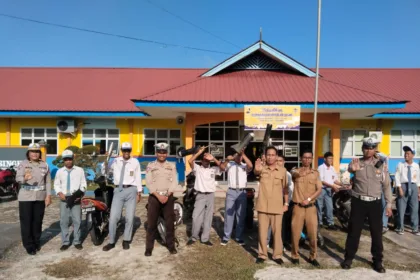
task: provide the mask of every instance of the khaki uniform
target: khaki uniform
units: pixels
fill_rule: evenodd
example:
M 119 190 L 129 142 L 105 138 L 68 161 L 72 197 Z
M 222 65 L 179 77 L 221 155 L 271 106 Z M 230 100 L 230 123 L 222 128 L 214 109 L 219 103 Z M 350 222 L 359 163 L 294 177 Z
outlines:
M 47 163 L 41 160 L 38 162 L 33 162 L 28 160 L 24 160 L 17 168 L 16 177 L 16 181 L 21 184 L 21 186 L 18 197 L 18 201 L 41 201 L 45 200 L 46 196 L 51 194 L 51 180 L 50 171 Z M 24 178 L 27 173 L 31 174 L 32 178 L 25 182 Z
M 299 168 L 293 174 L 294 187 L 293 198 L 295 205 L 293 209 L 292 220 L 292 259 L 299 259 L 299 242 L 304 225 L 306 225 L 307 232 L 310 242 L 310 260 L 316 259 L 317 253 L 317 227 L 318 225 L 317 210 L 315 206 L 316 197 L 311 197 L 311 200 L 307 206 L 303 206 L 302 202 L 315 193 L 317 190 L 322 188 L 322 183 L 319 178 L 319 174 L 317 170 L 310 170 L 310 172 L 306 174 L 303 173 L 303 168 Z
M 148 164 L 146 171 L 146 185 L 150 193 L 157 192 L 155 191 L 162 192 L 167 192 L 169 193 L 174 191 L 178 183 L 177 180 L 177 172 L 175 164 L 167 161 L 161 165 L 158 161 L 153 161 Z
M 274 239 L 274 246 L 273 259 L 278 259 L 282 257 L 283 253 L 283 245 L 281 236 L 284 199 L 283 194 L 288 195 L 288 191 L 287 172 L 285 168 L 281 167 L 276 164 L 271 170 L 266 164 L 263 167 L 260 177 L 259 193 L 255 209 L 258 211 L 259 231 L 259 258 L 267 259 L 267 238 L 269 225 L 271 226 Z
M 177 173 L 175 164 L 171 163 L 167 161 L 162 164 L 156 161 L 154 161 L 148 164 L 146 172 L 146 185 L 150 191 L 150 194 L 148 200 L 148 206 L 147 219 L 148 225 L 146 239 L 146 250 L 153 250 L 155 238 L 157 231 L 157 225 L 158 219 L 162 210 L 166 228 L 166 242 L 168 249 L 175 249 L 174 238 L 175 235 L 174 230 L 174 220 L 175 216 L 174 211 L 174 200 L 172 195 L 168 196 L 168 200 L 165 204 L 161 204 L 159 200 L 152 193 L 156 192 L 163 195 L 165 194 L 172 193 L 177 185 Z

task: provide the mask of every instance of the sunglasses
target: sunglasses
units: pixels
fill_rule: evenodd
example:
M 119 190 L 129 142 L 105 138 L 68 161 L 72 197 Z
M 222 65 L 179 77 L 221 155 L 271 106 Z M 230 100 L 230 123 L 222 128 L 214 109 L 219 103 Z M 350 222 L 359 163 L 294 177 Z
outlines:
M 160 154 L 167 154 L 167 150 L 157 150 L 157 153 Z
M 120 150 L 124 153 L 126 152 L 130 152 L 133 150 L 129 149 L 124 149 Z

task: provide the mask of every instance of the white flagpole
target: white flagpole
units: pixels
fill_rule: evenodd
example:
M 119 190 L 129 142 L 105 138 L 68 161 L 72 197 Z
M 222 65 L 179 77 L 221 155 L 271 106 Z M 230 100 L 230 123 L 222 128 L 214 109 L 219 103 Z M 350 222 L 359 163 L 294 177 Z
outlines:
M 319 72 L 319 66 L 320 44 L 320 37 L 321 15 L 321 1 L 323 0 L 318 0 L 318 16 L 317 37 L 316 58 L 316 75 L 314 103 L 314 111 L 313 132 L 313 145 L 312 149 L 313 155 L 313 166 L 315 166 L 315 160 L 317 159 L 316 150 L 316 140 L 317 124 L 318 94 Z

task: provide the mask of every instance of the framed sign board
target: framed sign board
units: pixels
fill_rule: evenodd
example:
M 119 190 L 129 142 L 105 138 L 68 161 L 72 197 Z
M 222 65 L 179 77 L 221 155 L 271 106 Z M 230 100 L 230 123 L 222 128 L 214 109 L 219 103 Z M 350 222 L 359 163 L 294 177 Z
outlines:
M 0 146 L 0 169 L 4 169 L 13 166 L 17 167 L 22 161 L 26 159 L 26 153 L 28 148 L 25 146 Z

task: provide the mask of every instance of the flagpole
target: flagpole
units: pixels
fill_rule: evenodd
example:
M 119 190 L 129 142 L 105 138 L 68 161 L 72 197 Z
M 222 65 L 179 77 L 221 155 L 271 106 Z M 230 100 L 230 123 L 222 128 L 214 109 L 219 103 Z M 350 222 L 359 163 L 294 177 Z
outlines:
M 314 107 L 314 111 L 313 132 L 313 145 L 312 149 L 313 153 L 313 166 L 317 165 L 316 164 L 315 160 L 317 159 L 316 150 L 316 142 L 317 122 L 318 96 L 319 74 L 319 66 L 320 44 L 320 40 L 321 12 L 321 1 L 323 0 L 318 0 L 318 18 L 317 33 L 317 37 L 316 58 L 316 75 L 315 86 Z

